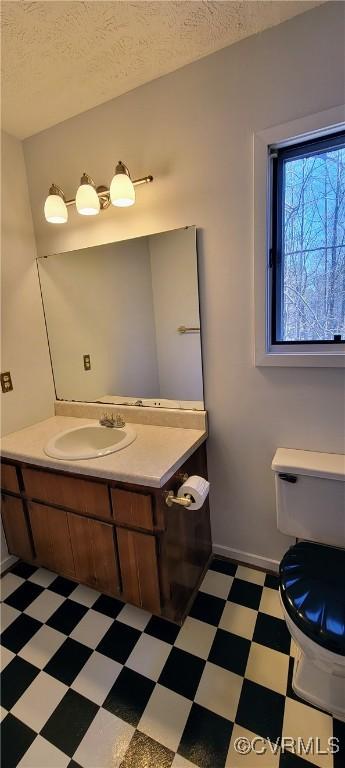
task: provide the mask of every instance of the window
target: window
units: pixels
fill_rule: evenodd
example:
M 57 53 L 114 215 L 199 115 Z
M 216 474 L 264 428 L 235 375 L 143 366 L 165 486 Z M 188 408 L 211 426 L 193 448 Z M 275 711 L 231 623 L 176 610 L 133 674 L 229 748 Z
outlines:
M 270 281 L 270 341 L 272 345 L 340 344 L 345 342 L 345 132 L 339 132 L 291 145 L 270 147 L 271 169 L 271 246 L 269 255 Z

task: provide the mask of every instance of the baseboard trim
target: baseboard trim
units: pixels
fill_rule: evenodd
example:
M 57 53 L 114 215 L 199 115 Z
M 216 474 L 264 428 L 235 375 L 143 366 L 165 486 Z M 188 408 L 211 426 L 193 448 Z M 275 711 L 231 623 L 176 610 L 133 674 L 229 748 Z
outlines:
M 8 555 L 8 556 L 4 558 L 1 562 L 0 567 L 0 573 L 2 574 L 12 566 L 18 559 L 17 557 L 12 555 Z
M 267 570 L 278 572 L 279 568 L 279 561 L 254 554 L 231 548 L 223 545 L 213 544 L 213 553 L 241 562 Z
M 213 544 L 213 553 L 241 562 L 267 570 L 278 572 L 279 568 L 279 561 L 278 561 L 258 555 L 231 548 L 223 545 Z M 16 562 L 19 558 L 9 555 L 1 561 L 0 572 L 2 574 Z

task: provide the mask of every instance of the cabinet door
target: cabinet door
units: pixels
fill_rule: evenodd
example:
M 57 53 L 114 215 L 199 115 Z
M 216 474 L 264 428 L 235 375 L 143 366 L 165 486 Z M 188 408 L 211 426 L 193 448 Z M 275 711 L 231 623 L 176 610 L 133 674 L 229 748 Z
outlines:
M 31 561 L 34 557 L 25 510 L 21 499 L 2 494 L 2 507 L 1 512 L 3 525 L 5 533 L 8 549 L 10 553 L 22 559 Z
M 155 537 L 147 534 L 122 528 L 117 528 L 117 536 L 124 600 L 155 613 L 160 613 L 160 595 L 157 560 L 156 543 Z
M 75 575 L 78 580 L 102 592 L 113 595 L 119 595 L 118 572 L 115 545 L 115 530 L 112 525 L 76 515 L 68 512 L 68 520 L 75 566 Z
M 30 502 L 29 507 L 30 520 L 37 562 L 51 570 L 65 576 L 75 576 L 74 564 L 69 530 L 67 512 L 41 504 Z

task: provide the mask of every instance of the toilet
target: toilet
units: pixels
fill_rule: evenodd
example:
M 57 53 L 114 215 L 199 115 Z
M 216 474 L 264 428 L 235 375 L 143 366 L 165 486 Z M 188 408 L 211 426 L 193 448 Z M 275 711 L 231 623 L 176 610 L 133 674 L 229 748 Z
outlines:
M 281 604 L 288 629 L 297 646 L 292 685 L 295 692 L 300 698 L 345 722 L 345 456 L 292 449 L 278 448 L 271 465 L 275 476 L 277 524 L 279 530 L 299 540 L 283 556 L 279 570 L 279 585 Z

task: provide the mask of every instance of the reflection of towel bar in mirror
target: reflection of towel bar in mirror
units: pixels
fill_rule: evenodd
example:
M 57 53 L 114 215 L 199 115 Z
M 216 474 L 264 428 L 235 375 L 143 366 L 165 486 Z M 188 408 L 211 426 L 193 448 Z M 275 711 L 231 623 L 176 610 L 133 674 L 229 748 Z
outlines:
M 181 334 L 191 333 L 198 332 L 200 333 L 200 327 L 187 327 L 182 325 L 178 327 L 177 331 Z

